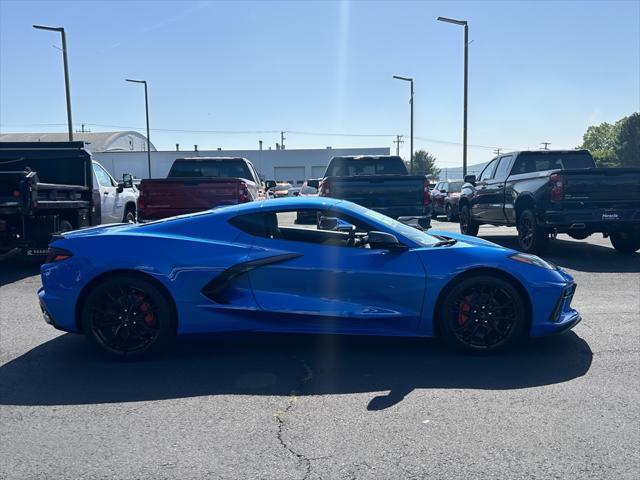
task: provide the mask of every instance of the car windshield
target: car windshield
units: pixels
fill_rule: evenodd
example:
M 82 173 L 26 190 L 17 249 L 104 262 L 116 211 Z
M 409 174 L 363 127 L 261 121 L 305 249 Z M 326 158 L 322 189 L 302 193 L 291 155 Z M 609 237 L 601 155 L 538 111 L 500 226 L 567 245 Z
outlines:
M 381 158 L 373 157 L 366 157 L 346 158 L 336 157 L 331 162 L 326 172 L 326 176 L 346 176 L 369 175 L 407 175 L 407 170 L 401 158 L 399 157 L 385 157 Z
M 245 162 L 241 160 L 182 160 L 174 162 L 169 173 L 169 177 L 225 177 L 251 179 L 251 175 Z
M 382 224 L 401 235 L 421 246 L 432 246 L 441 241 L 441 239 L 435 237 L 425 232 L 413 227 L 407 225 L 387 216 L 372 210 L 356 205 L 355 204 L 353 210 L 355 211 L 365 218 Z

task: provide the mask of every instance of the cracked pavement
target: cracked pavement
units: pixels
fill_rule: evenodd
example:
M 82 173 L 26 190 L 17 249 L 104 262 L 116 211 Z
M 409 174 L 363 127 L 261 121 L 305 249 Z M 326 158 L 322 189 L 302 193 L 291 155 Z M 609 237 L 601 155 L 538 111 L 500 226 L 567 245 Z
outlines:
M 640 255 L 621 257 L 611 249 L 609 241 L 596 236 L 580 242 L 560 236 L 545 257 L 571 272 L 579 286 L 573 303 L 583 315 L 583 322 L 566 335 L 528 343 L 516 352 L 489 358 L 461 356 L 430 340 L 263 335 L 222 337 L 182 343 L 166 356 L 146 362 L 118 365 L 94 353 L 81 337 L 57 332 L 42 321 L 35 294 L 40 282 L 35 267 L 0 264 L 0 479 L 55 479 L 78 478 L 113 479 L 360 479 L 421 478 L 462 479 L 637 478 L 640 472 Z M 483 226 L 480 236 L 510 247 L 515 245 L 514 230 Z M 456 231 L 456 225 L 438 222 L 437 226 Z

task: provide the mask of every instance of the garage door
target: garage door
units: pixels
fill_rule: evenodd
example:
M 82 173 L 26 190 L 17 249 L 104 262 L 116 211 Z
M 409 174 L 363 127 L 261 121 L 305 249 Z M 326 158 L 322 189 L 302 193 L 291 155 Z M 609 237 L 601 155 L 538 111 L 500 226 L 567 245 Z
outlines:
M 299 167 L 274 167 L 275 180 L 279 182 L 288 182 L 294 185 L 300 185 L 304 182 L 305 178 L 305 166 Z
M 311 178 L 321 178 L 323 177 L 326 170 L 326 166 L 312 166 L 312 173 Z

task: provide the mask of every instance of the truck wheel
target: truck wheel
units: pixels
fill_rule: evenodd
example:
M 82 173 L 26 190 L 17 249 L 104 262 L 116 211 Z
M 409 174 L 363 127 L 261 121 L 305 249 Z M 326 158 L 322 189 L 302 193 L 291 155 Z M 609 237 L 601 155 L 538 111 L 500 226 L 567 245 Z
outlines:
M 127 207 L 123 219 L 123 223 L 135 223 L 136 221 L 136 214 L 135 209 L 131 207 Z
M 610 235 L 610 240 L 614 248 L 620 253 L 631 254 L 637 252 L 640 248 L 640 230 L 636 231 L 628 230 L 630 231 L 612 232 Z
M 532 210 L 526 209 L 520 213 L 517 224 L 518 236 L 518 242 L 521 250 L 527 253 L 539 253 L 543 252 L 547 245 L 549 240 L 549 236 L 548 231 L 538 225 L 537 218 Z
M 446 218 L 448 222 L 452 222 L 455 220 L 454 217 L 451 204 L 447 204 L 446 207 L 445 211 L 446 215 Z
M 460 227 L 461 234 L 473 236 L 477 236 L 479 229 L 480 224 L 474 221 L 471 217 L 470 211 L 468 205 L 463 205 L 460 209 L 459 217 Z

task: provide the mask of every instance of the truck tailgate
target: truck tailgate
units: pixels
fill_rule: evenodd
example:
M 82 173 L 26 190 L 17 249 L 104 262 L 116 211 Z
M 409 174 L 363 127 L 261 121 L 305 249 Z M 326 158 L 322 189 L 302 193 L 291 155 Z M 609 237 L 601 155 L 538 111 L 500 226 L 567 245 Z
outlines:
M 564 202 L 590 204 L 599 204 L 640 203 L 640 169 L 634 168 L 592 168 L 588 169 L 578 169 L 562 170 L 562 174 L 564 186 Z
M 369 208 L 399 206 L 422 205 L 424 194 L 424 177 L 418 176 L 388 175 L 373 175 L 371 176 L 337 177 L 328 177 L 331 190 L 331 196 L 345 199 Z
M 239 197 L 240 180 L 235 178 L 169 178 L 167 179 L 158 179 L 142 180 L 140 186 L 139 212 L 143 219 L 153 219 L 206 210 L 219 206 L 238 204 Z

